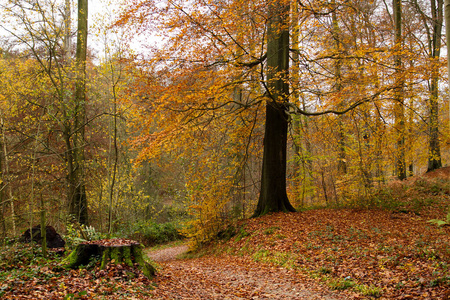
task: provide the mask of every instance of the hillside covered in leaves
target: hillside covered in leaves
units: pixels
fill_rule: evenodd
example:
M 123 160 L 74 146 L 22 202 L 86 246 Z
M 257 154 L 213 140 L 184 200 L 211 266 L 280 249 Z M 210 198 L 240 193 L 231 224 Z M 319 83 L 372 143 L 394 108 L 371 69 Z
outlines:
M 194 252 L 175 258 L 172 250 L 184 247 L 164 247 L 158 250 L 158 255 L 165 251 L 169 256 L 157 263 L 158 272 L 155 278 L 149 280 L 130 267 L 109 265 L 106 270 L 100 270 L 94 261 L 90 267 L 77 270 L 67 270 L 61 267 L 60 258 L 56 256 L 48 260 L 39 257 L 39 251 L 30 252 L 30 248 L 3 247 L 1 252 L 0 277 L 1 281 L 0 292 L 3 299 L 215 299 L 219 298 L 250 299 L 448 299 L 450 295 L 450 227 L 446 225 L 439 226 L 429 220 L 437 219 L 445 222 L 450 202 L 450 184 L 448 180 L 448 169 L 442 169 L 423 177 L 413 178 L 408 181 L 392 183 L 359 207 L 313 209 L 295 213 L 279 213 L 240 221 L 221 234 L 216 241 Z

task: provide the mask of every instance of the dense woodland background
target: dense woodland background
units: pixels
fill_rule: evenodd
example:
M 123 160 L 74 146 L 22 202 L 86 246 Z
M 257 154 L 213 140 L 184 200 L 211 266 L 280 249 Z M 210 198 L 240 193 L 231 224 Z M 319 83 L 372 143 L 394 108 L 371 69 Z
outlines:
M 127 1 L 114 12 L 89 21 L 89 35 L 97 42 L 87 45 L 85 80 L 81 77 L 76 55 L 77 17 L 81 14 L 75 2 L 50 0 L 26 1 L 3 0 L 0 5 L 2 36 L 0 47 L 0 235 L 3 240 L 16 236 L 38 222 L 42 211 L 46 212 L 47 223 L 65 233 L 78 222 L 95 232 L 134 237 L 159 223 L 176 227 L 196 245 L 207 242 L 230 223 L 254 215 L 261 188 L 263 147 L 267 103 L 276 102 L 267 75 L 271 72 L 267 46 L 281 34 L 289 33 L 288 67 L 271 75 L 289 88 L 281 103 L 288 123 L 286 183 L 288 199 L 294 208 L 323 207 L 380 207 L 384 204 L 372 196 L 387 183 L 448 165 L 450 144 L 447 62 L 442 0 L 383 1 L 379 0 L 277 1 L 202 0 L 182 1 Z M 79 97 L 80 79 L 85 83 L 85 96 Z M 77 206 L 73 203 L 77 188 L 82 200 Z

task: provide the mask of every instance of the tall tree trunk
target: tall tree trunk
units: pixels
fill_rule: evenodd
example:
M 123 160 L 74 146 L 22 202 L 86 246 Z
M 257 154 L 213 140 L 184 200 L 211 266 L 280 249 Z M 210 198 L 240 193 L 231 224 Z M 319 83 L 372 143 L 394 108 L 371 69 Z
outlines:
M 394 93 L 394 100 L 395 128 L 397 137 L 396 144 L 395 168 L 398 179 L 402 180 L 406 179 L 405 145 L 405 130 L 404 107 L 403 89 L 404 85 L 404 81 L 402 71 L 402 61 L 401 57 L 402 41 L 402 30 L 401 26 L 402 16 L 402 7 L 401 0 L 393 0 L 394 15 L 395 47 L 395 54 L 394 58 L 396 85 Z
M 336 8 L 337 10 L 336 0 L 331 0 L 332 10 L 332 32 L 333 38 L 335 42 L 335 49 L 338 54 L 338 57 L 335 62 L 335 75 L 334 73 L 335 81 L 335 90 L 339 93 L 342 89 L 342 85 L 341 70 L 342 64 L 341 55 L 342 47 L 340 37 L 340 29 L 337 17 Z M 338 152 L 338 169 L 340 174 L 346 174 L 347 172 L 346 154 L 345 145 L 345 135 L 343 123 L 343 116 L 338 116 Z
M 429 142 L 428 165 L 427 171 L 431 171 L 442 167 L 439 139 L 439 107 L 438 103 L 439 87 L 439 60 L 440 54 L 443 19 L 443 0 L 431 0 L 432 25 L 433 31 L 430 43 L 431 49 L 429 49 L 432 62 L 432 66 L 429 105 L 430 105 L 429 132 Z
M 12 224 L 13 236 L 17 235 L 16 234 L 16 223 L 15 206 L 14 199 L 12 191 L 11 178 L 9 170 L 9 164 L 7 148 L 4 126 L 3 116 L 0 119 L 0 128 L 2 137 L 2 148 L 4 160 L 4 173 L 1 174 L 7 178 L 6 182 L 8 194 L 9 202 L 10 202 L 11 216 Z M 4 204 L 6 201 L 5 199 Z
M 445 0 L 445 18 L 446 32 L 446 36 L 447 48 L 449 47 L 450 43 L 450 0 Z M 447 51 L 447 58 L 448 66 L 447 64 L 448 72 L 448 79 L 450 82 L 450 59 L 448 53 L 448 49 Z M 448 99 L 449 105 L 448 110 L 449 118 L 449 128 L 450 126 L 450 98 Z
M 85 120 L 86 78 L 87 35 L 88 31 L 88 0 L 78 0 L 78 24 L 77 37 L 76 60 L 76 70 L 77 72 L 75 98 L 75 114 L 73 140 L 73 163 L 72 174 L 69 175 L 70 180 L 69 184 L 70 210 L 71 215 L 75 217 L 77 221 L 83 224 L 88 224 L 87 200 L 85 186 L 85 175 L 84 152 Z
M 65 0 L 64 21 L 64 37 L 63 42 L 64 54 L 66 58 L 70 55 L 71 43 L 71 0 Z
M 299 10 L 297 0 L 292 3 L 291 20 L 292 36 L 292 43 L 291 47 L 293 50 L 292 57 L 293 63 L 290 70 L 291 74 L 292 94 L 292 101 L 300 107 L 299 80 L 299 34 Z M 294 179 L 292 184 L 295 192 L 295 198 L 294 203 L 303 203 L 299 187 L 301 183 L 300 177 L 301 175 L 301 163 L 300 159 L 302 151 L 300 144 L 301 142 L 299 138 L 301 134 L 301 126 L 302 126 L 300 118 L 296 116 L 292 121 L 293 143 L 294 160 L 293 163 L 293 173 Z
M 268 5 L 269 11 L 269 16 L 267 36 L 267 77 L 268 99 L 266 103 L 266 115 L 262 172 L 260 196 L 254 216 L 259 216 L 270 212 L 289 211 L 295 211 L 288 199 L 286 189 L 286 156 L 288 125 L 287 105 L 289 90 L 288 78 L 289 64 L 289 1 L 269 1 Z
M 4 195 L 5 181 L 3 169 L 3 158 L 2 151 L 0 151 L 0 180 L 1 178 L 0 185 L 0 208 L 2 233 L 0 237 L 3 242 L 5 241 L 4 238 L 6 238 L 7 234 L 6 223 L 6 204 L 4 200 Z M 0 138 L 0 149 L 3 149 L 3 144 Z

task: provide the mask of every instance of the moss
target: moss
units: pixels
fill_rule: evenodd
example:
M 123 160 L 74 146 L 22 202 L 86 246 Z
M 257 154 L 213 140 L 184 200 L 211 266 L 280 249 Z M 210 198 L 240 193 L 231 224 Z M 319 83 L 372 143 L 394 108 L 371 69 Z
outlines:
M 101 257 L 101 262 L 100 269 L 104 269 L 109 262 L 118 264 L 121 263 L 126 263 L 128 266 L 133 267 L 133 262 L 137 263 L 137 266 L 143 273 L 146 277 L 151 278 L 155 273 L 155 268 L 144 259 L 141 244 L 133 244 L 124 246 L 108 247 L 96 244 L 91 244 L 85 245 L 81 244 L 64 260 L 67 262 L 67 266 L 71 268 L 75 268 L 81 265 L 86 264 L 91 261 L 95 257 Z
M 113 247 L 112 249 L 111 247 L 110 255 L 111 261 L 114 261 L 116 263 L 120 263 L 122 262 L 121 247 Z
M 123 260 L 128 266 L 132 267 L 133 265 L 132 259 L 131 256 L 131 247 L 125 247 L 123 251 Z
M 137 264 L 138 264 L 139 268 L 143 273 L 146 277 L 150 278 L 154 276 L 155 272 L 155 268 L 150 264 L 145 261 L 142 252 L 142 246 L 140 245 L 133 245 L 132 248 L 132 253 Z
M 76 265 L 77 261 L 77 256 L 78 258 L 77 252 L 78 251 L 74 250 L 64 259 L 63 263 L 68 265 L 67 266 L 67 267 L 72 268 Z
M 102 257 L 100 269 L 104 269 L 105 268 L 107 263 L 108 263 L 110 256 L 110 248 L 105 248 L 103 252 Z

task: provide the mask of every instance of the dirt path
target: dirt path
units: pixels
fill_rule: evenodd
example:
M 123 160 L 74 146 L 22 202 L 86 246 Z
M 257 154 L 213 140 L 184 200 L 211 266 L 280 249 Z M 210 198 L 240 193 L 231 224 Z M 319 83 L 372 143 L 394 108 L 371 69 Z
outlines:
M 155 299 L 312 299 L 346 299 L 336 294 L 331 292 L 318 285 L 307 278 L 303 278 L 294 272 L 281 268 L 258 264 L 250 260 L 235 256 L 205 257 L 193 259 L 181 260 L 174 259 L 181 251 L 186 249 L 179 246 L 165 249 L 149 254 L 150 257 L 164 258 L 160 264 L 162 268 L 156 278 L 156 288 L 153 292 Z
M 147 254 L 153 261 L 158 262 L 164 262 L 168 261 L 175 260 L 179 255 L 188 251 L 188 246 L 186 245 L 180 245 L 182 246 L 178 246 L 167 248 L 152 251 L 148 251 Z

